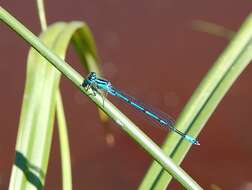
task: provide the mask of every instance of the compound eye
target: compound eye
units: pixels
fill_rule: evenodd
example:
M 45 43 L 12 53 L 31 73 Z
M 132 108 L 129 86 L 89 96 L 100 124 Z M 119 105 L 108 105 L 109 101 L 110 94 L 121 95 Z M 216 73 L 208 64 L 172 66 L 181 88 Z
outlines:
M 96 78 L 96 73 L 94 72 L 92 72 L 92 78 Z
M 95 72 L 91 72 L 89 76 L 89 80 L 95 80 L 96 78 L 96 73 Z

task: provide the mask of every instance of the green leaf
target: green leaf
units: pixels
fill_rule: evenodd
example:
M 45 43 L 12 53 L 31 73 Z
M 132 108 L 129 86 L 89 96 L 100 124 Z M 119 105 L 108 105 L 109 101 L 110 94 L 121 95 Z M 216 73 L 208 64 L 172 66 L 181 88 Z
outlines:
M 233 39 L 225 50 L 217 60 L 213 66 L 197 88 L 180 115 L 176 124 L 177 128 L 182 131 L 188 131 L 189 134 L 196 137 L 202 129 L 209 118 L 213 113 L 219 103 L 225 95 L 231 86 L 250 62 L 252 58 L 252 15 L 250 15 L 242 26 L 240 30 Z M 158 163 L 154 161 L 151 166 L 141 184 L 139 189 L 165 189 L 172 178 Z M 175 163 L 180 164 L 192 145 L 185 141 L 181 141 L 175 134 L 169 134 L 163 146 L 163 151 L 172 158 Z
M 92 71 L 97 73 L 97 75 L 102 76 L 102 73 L 100 68 L 97 63 L 99 63 L 100 62 L 98 56 L 96 52 L 97 52 L 95 45 L 95 43 L 92 35 L 88 27 L 86 27 L 78 30 L 73 36 L 72 41 L 77 52 L 83 65 L 89 72 Z M 109 119 L 107 115 L 101 109 L 97 109 L 99 110 L 99 115 L 102 122 L 104 123 L 108 122 Z
M 16 160 L 12 172 L 10 185 L 10 189 L 35 189 L 33 188 L 41 189 L 44 184 L 47 168 L 51 144 L 55 112 L 56 94 L 58 90 L 60 76 L 60 72 L 52 66 L 39 54 L 33 48 L 29 52 L 27 68 L 27 72 L 25 89 L 19 127 L 16 148 Z M 64 59 L 66 51 L 71 39 L 75 32 L 84 31 L 89 30 L 85 24 L 81 22 L 76 22 L 64 23 L 63 22 L 54 24 L 47 29 L 40 37 L 43 42 L 57 54 Z M 63 171 L 65 170 L 63 178 L 70 175 L 71 177 L 71 168 L 69 164 L 70 158 L 67 139 L 66 126 L 62 118 L 62 114 L 58 113 L 60 131 L 60 136 L 66 144 L 61 148 L 62 155 L 66 154 L 62 157 L 63 161 Z M 92 52 L 94 57 L 96 53 L 94 49 L 89 49 L 91 44 L 87 44 L 86 52 Z M 85 39 L 86 33 L 82 33 L 78 35 Z M 71 189 L 71 180 L 67 182 L 67 186 Z M 64 158 L 69 160 L 68 162 L 64 162 Z M 92 38 L 91 34 L 89 34 L 88 38 Z M 86 44 L 84 39 L 81 43 Z M 85 63 L 89 63 L 88 59 Z

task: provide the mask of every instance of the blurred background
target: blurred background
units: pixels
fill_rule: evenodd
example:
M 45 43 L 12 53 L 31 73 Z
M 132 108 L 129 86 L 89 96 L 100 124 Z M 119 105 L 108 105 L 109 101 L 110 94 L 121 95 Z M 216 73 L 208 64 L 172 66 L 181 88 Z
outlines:
M 102 69 L 106 78 L 112 81 L 116 87 L 161 110 L 176 118 L 199 83 L 217 58 L 227 45 L 229 40 L 227 37 L 222 37 L 195 30 L 193 23 L 198 20 L 202 20 L 218 24 L 234 31 L 238 30 L 241 24 L 251 11 L 252 5 L 250 1 L 242 0 L 230 1 L 226 0 L 218 1 L 205 0 L 185 1 L 178 0 L 134 1 L 109 0 L 105 1 L 92 0 L 58 1 L 50 1 L 45 1 L 48 22 L 81 20 L 86 22 L 90 27 L 94 35 L 102 64 Z M 108 129 L 101 125 L 95 105 L 84 96 L 66 79 L 62 77 L 61 90 L 63 95 L 70 139 L 73 179 L 73 189 L 136 189 L 140 183 L 152 160 L 145 152 L 111 121 Z M 202 146 L 193 146 L 181 166 L 200 184 L 206 189 L 211 189 L 215 184 L 222 189 L 234 189 L 245 190 L 252 189 L 252 144 L 251 137 L 252 131 L 250 118 L 252 111 L 251 107 L 252 103 L 251 92 L 252 68 L 248 67 L 225 97 L 200 134 L 199 139 Z M 25 81 L 26 67 L 26 60 L 29 47 L 24 41 L 8 28 L 1 23 L 0 30 L 1 36 L 0 49 L 1 53 L 0 76 L 1 91 L 0 96 L 0 123 L 2 123 L 0 137 L 0 189 L 7 189 L 12 165 L 14 159 L 15 143 Z M 38 36 L 40 29 L 35 1 L 17 1 L 1 0 L 1 4 Z M 154 127 L 142 114 L 112 97 L 110 98 L 116 105 L 157 143 L 161 145 L 167 133 L 163 128 Z M 61 189 L 61 170 L 57 128 L 55 128 L 46 182 L 45 189 Z M 67 56 L 67 61 L 85 75 L 86 71 L 80 67 L 78 59 L 74 52 L 73 47 L 70 47 Z M 107 143 L 105 137 L 108 132 L 112 133 L 114 137 L 114 143 Z M 168 189 L 183 189 L 174 179 Z

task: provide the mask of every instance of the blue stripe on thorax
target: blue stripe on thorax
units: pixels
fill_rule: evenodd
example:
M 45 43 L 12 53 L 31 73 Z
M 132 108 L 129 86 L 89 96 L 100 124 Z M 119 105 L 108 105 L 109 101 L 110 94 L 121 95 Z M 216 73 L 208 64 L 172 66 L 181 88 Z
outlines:
M 96 79 L 96 81 L 95 82 L 99 85 L 108 85 L 110 83 L 108 81 L 101 79 Z

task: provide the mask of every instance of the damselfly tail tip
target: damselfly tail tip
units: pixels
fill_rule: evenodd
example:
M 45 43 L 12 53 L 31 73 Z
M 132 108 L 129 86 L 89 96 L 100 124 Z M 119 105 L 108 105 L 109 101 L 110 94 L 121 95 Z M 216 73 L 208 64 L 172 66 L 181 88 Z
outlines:
M 200 145 L 199 141 L 194 138 L 194 137 L 187 135 L 184 137 L 193 144 L 196 145 Z

